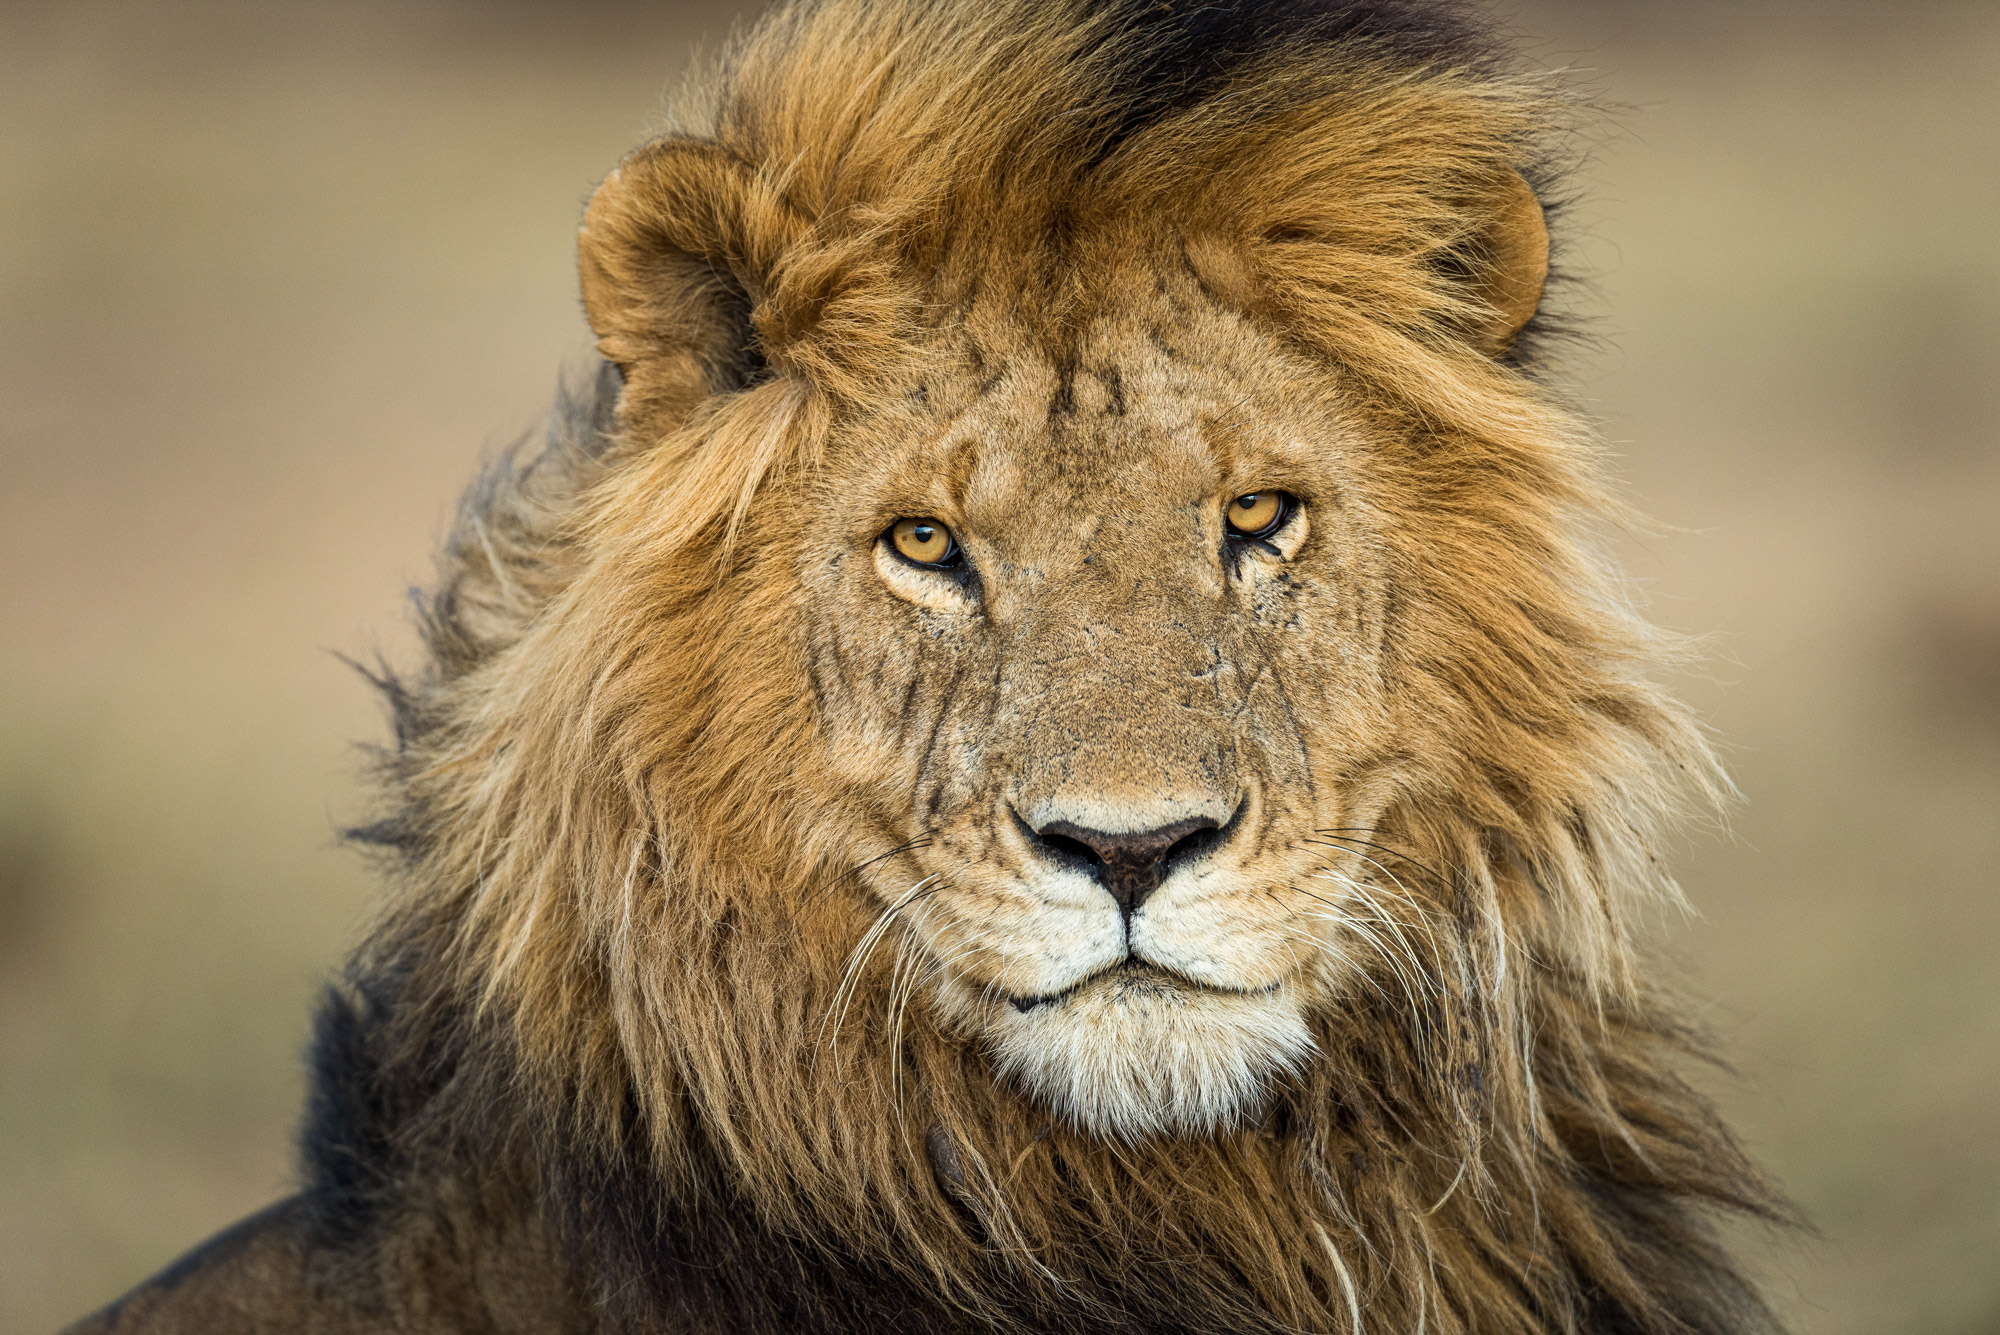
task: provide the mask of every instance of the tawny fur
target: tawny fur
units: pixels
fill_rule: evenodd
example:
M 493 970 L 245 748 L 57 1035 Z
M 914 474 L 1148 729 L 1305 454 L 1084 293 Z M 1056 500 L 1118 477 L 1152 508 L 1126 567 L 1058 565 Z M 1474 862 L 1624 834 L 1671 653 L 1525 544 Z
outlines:
M 1770 1316 L 1714 1236 L 1712 1211 L 1778 1212 L 1771 1193 L 1676 1066 L 1700 1050 L 1634 956 L 1636 920 L 1678 894 L 1655 855 L 1664 825 L 1725 786 L 1695 724 L 1648 677 L 1673 647 L 1640 622 L 1591 535 L 1613 515 L 1591 433 L 1546 385 L 1542 207 L 1570 104 L 1549 82 L 1517 73 L 1456 9 L 1278 4 L 1257 41 L 1201 28 L 1199 50 L 1161 53 L 1200 8 L 1036 0 L 822 0 L 767 17 L 698 88 L 673 131 L 634 153 L 592 201 L 579 245 L 585 303 L 608 364 L 533 459 L 499 466 L 463 508 L 428 622 L 432 668 L 392 691 L 400 735 L 386 762 L 395 901 L 324 1018 L 305 1200 L 288 1215 L 270 1297 L 228 1299 L 273 1329 L 1091 1329 L 1451 1332 L 1767 1330 Z M 1173 968 L 1131 984 L 1097 977 L 1046 1005 L 1113 914 L 1033 861 L 1002 812 L 1043 805 L 1173 813 L 1223 801 L 1239 832 L 1128 929 Z M 878 538 L 898 515 L 936 516 L 962 535 L 975 584 L 900 565 Z M 1229 547 L 1221 505 L 1275 487 L 1304 503 L 1268 550 Z M 197 1329 L 168 1288 L 142 1292 L 91 1329 Z

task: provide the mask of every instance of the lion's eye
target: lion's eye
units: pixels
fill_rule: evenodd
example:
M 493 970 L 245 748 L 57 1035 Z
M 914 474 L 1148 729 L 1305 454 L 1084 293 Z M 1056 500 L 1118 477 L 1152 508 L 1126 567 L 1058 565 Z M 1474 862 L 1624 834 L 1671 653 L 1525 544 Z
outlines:
M 950 530 L 943 524 L 931 518 L 903 518 L 893 523 L 887 535 L 894 550 L 906 560 L 918 565 L 934 568 L 947 568 L 957 565 L 962 559 L 962 554 Z
M 1226 518 L 1230 536 L 1248 538 L 1266 538 L 1278 531 L 1289 518 L 1297 501 L 1288 493 L 1280 491 L 1263 491 L 1236 496 L 1226 504 Z

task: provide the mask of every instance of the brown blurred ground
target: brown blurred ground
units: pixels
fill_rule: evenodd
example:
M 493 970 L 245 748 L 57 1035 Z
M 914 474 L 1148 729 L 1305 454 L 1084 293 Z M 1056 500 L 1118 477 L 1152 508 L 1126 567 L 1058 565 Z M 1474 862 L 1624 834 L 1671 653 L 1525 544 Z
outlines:
M 534 422 L 561 364 L 587 347 L 572 290 L 571 235 L 585 193 L 646 122 L 691 45 L 725 33 L 731 6 L 250 5 L 89 3 L 0 9 L 0 1175 L 0 1335 L 51 1330 L 284 1188 L 309 995 L 366 915 L 371 880 L 333 832 L 363 807 L 351 742 L 382 734 L 373 701 L 327 650 L 410 656 L 398 591 L 421 580 L 453 495 L 483 451 Z M 1824 1231 L 1821 1243 L 1756 1243 L 1799 1329 L 1837 1334 L 2000 1332 L 2000 482 L 2000 7 L 1604 4 L 1540 0 L 1517 17 L 1549 63 L 1581 67 L 1622 111 L 1591 169 L 1580 252 L 1609 349 L 1592 358 L 1588 389 L 1639 503 L 1680 531 L 1626 542 L 1662 621 L 1713 636 L 1710 671 L 1683 684 L 1724 735 L 1746 798 L 1730 836 L 1693 836 L 1679 857 L 1700 921 L 1665 925 L 1666 944 L 1712 1001 L 1743 1078 L 1722 1092 L 1743 1129 Z

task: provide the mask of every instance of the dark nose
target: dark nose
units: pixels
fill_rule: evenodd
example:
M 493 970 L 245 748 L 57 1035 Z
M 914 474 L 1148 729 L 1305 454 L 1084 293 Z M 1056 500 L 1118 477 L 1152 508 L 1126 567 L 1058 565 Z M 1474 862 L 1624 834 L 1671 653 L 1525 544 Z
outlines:
M 1212 818 L 1197 817 L 1139 832 L 1115 833 L 1087 828 L 1057 819 L 1035 829 L 1022 822 L 1022 830 L 1045 854 L 1089 871 L 1111 893 L 1127 920 L 1176 867 L 1214 846 L 1221 838 L 1221 824 Z

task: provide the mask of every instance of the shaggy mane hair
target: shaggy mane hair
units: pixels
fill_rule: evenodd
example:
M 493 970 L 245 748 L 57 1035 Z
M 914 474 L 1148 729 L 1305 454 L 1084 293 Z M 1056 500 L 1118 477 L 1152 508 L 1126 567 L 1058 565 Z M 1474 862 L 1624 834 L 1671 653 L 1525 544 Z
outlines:
M 1724 787 L 1698 729 L 1645 676 L 1669 646 L 1637 619 L 1589 534 L 1613 508 L 1588 433 L 1547 388 L 1547 316 L 1498 347 L 1475 333 L 1510 295 L 1485 208 L 1522 176 L 1549 201 L 1571 104 L 1458 5 L 1407 0 L 817 0 L 773 12 L 700 81 L 669 133 L 632 155 L 587 220 L 582 280 L 607 364 L 566 396 L 540 449 L 500 460 L 465 499 L 424 614 L 427 669 L 381 680 L 396 715 L 381 818 L 356 836 L 385 850 L 397 895 L 320 1016 L 306 1150 L 310 1227 L 355 1286 L 413 1284 L 396 1256 L 472 1256 L 495 1237 L 552 1261 L 553 1284 L 608 1330 L 1674 1332 L 1767 1330 L 1772 1318 L 1714 1235 L 1716 1212 L 1783 1213 L 1707 1103 L 1674 1072 L 1700 1045 L 1634 963 L 1634 914 L 1678 895 L 1654 855 L 1663 823 Z M 854 887 L 852 798 L 819 762 L 804 605 L 782 557 L 783 506 L 809 506 L 820 441 L 862 415 L 966 293 L 1004 287 L 1033 309 L 1083 323 L 1101 260 L 1164 236 L 1211 290 L 1366 387 L 1370 429 L 1414 443 L 1383 465 L 1412 522 L 1403 561 L 1461 572 L 1431 591 L 1478 649 L 1440 633 L 1393 645 L 1398 684 L 1438 737 L 1364 846 L 1403 895 L 1352 1007 L 1313 1019 L 1317 1052 L 1260 1123 L 1196 1138 L 1106 1141 L 1041 1114 L 919 1004 L 892 949 L 848 968 L 877 911 Z

